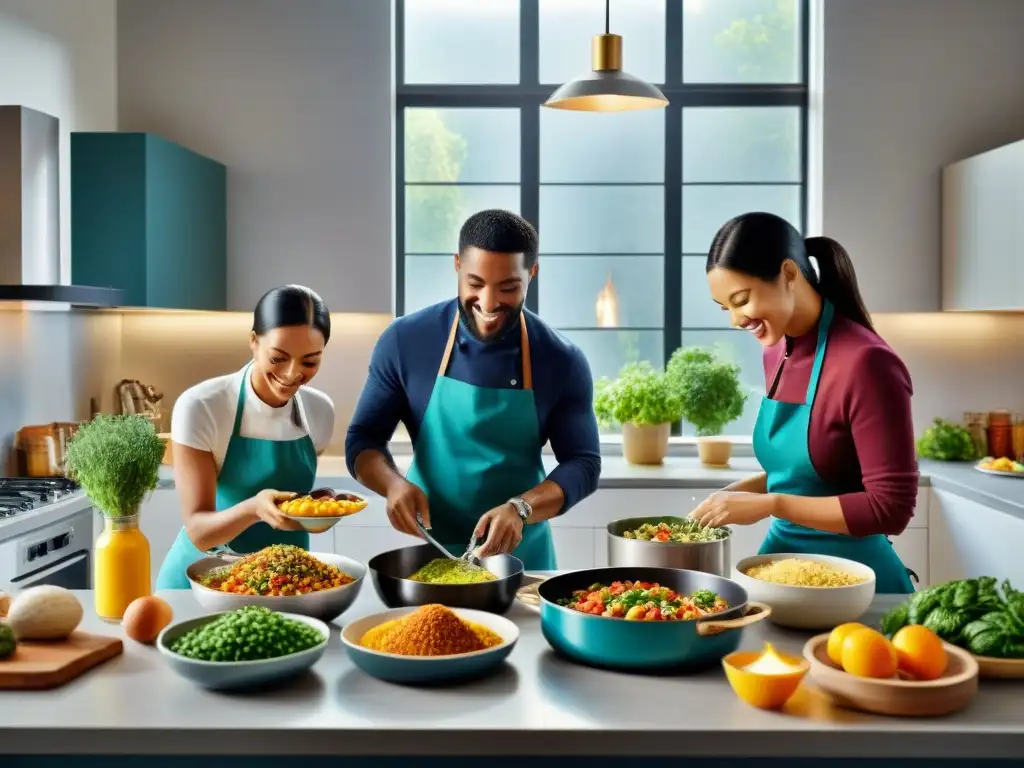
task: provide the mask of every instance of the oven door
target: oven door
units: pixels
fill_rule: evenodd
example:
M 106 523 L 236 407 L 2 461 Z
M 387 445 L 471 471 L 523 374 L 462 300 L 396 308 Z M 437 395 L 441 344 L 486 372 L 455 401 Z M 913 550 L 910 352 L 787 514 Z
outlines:
M 42 585 L 50 585 L 59 586 L 69 590 L 86 590 L 90 589 L 91 573 L 90 554 L 87 550 L 71 554 L 57 562 L 34 571 L 12 579 L 11 584 L 20 589 Z

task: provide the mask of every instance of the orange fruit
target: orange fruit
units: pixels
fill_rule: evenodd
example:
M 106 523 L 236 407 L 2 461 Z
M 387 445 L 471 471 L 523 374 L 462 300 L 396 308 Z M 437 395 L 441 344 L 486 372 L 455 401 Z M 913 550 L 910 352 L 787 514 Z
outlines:
M 909 625 L 899 629 L 892 639 L 892 644 L 897 654 L 899 668 L 920 680 L 933 680 L 938 678 L 945 672 L 948 661 L 946 652 L 941 639 L 931 629 L 918 625 Z
M 848 635 L 855 630 L 866 627 L 865 625 L 855 622 L 840 624 L 834 628 L 830 634 L 827 643 L 827 654 L 830 660 L 838 667 L 842 667 L 842 649 L 843 643 Z
M 842 666 L 845 671 L 856 676 L 875 678 L 888 678 L 894 676 L 898 668 L 898 659 L 897 654 L 891 643 L 878 631 L 864 627 L 850 632 L 843 641 L 841 654 Z

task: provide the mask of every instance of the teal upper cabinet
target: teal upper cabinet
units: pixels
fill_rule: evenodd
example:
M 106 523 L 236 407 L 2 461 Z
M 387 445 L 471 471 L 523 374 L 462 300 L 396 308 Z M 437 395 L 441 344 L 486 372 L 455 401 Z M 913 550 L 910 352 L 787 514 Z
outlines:
M 79 132 L 71 134 L 71 258 L 72 284 L 118 287 L 125 292 L 125 306 L 172 309 L 219 310 L 226 309 L 226 166 L 152 134 Z

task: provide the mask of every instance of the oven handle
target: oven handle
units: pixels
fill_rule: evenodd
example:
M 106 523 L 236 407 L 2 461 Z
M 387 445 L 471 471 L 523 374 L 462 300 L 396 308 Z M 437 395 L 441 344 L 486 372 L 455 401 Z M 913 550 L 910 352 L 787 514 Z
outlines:
M 12 579 L 10 584 L 21 584 L 25 583 L 29 584 L 44 579 L 62 569 L 69 566 L 74 565 L 86 559 L 89 555 L 89 551 L 82 551 L 77 554 L 73 554 L 46 568 Z

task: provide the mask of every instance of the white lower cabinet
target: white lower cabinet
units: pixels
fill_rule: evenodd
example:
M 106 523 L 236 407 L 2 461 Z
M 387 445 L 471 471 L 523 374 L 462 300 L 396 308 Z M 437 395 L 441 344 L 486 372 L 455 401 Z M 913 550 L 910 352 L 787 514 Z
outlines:
M 1009 579 L 1018 589 L 1024 585 L 1024 560 L 1021 556 L 1021 543 L 1024 539 L 1024 520 L 1012 515 L 947 491 L 933 488 L 931 493 L 928 557 L 931 567 L 931 582 L 937 584 L 952 580 L 992 575 L 1000 580 Z M 1021 482 L 1011 479 L 1002 481 L 1008 484 Z

